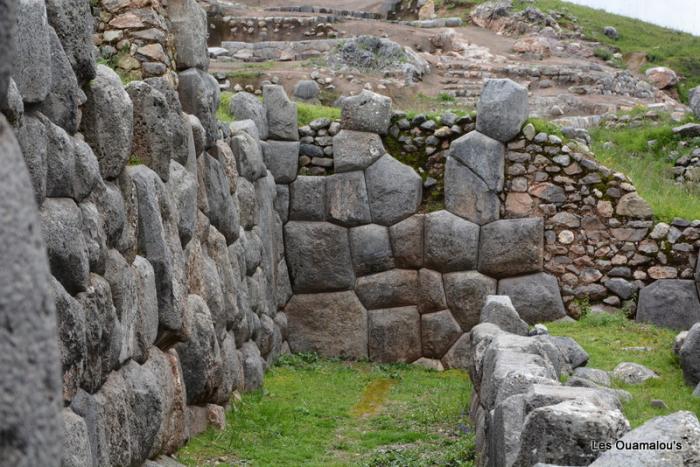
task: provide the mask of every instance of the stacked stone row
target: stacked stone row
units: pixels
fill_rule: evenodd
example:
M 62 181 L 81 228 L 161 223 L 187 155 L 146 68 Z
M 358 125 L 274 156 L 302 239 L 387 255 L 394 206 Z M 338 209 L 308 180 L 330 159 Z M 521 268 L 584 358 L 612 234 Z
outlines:
M 506 159 L 506 190 L 503 216 L 510 218 L 529 216 L 542 216 L 545 224 L 545 270 L 557 276 L 570 314 L 577 318 L 581 300 L 624 308 L 633 316 L 639 303 L 638 319 L 672 327 L 687 329 L 700 319 L 700 304 L 694 280 L 700 243 L 700 222 L 675 219 L 672 223 L 654 222 L 651 209 L 624 174 L 614 172 L 597 162 L 583 142 L 575 140 L 565 145 L 557 135 L 537 134 L 532 127 L 526 126 L 522 136 L 509 144 Z
M 92 15 L 88 12 L 82 19 L 90 24 L 89 28 L 92 33 L 93 15 L 96 21 L 94 40 L 99 49 L 99 56 L 108 62 L 123 77 L 128 80 L 135 80 L 166 75 L 169 71 L 182 70 L 192 67 L 206 68 L 209 64 L 206 48 L 207 20 L 206 14 L 193 0 L 179 0 L 168 2 L 164 5 L 159 2 L 125 2 L 110 0 L 104 0 L 93 8 Z M 74 2 L 85 7 L 85 2 Z
M 137 465 L 164 452 L 170 453 L 211 423 L 224 424 L 223 409 L 233 392 L 260 387 L 264 369 L 286 349 L 286 316 L 278 311 L 292 294 L 283 253 L 282 223 L 275 209 L 276 183 L 264 164 L 260 140 L 244 132 L 232 135 L 214 118 L 219 101 L 218 85 L 198 55 L 193 63 L 186 60 L 187 51 L 206 50 L 205 32 L 172 30 L 181 49 L 177 88 L 165 76 L 132 82 L 125 88 L 114 70 L 93 61 L 91 36 L 73 33 L 85 20 L 59 7 L 48 15 L 43 2 L 22 1 L 6 32 L 16 28 L 16 56 L 10 80 L 2 83 L 0 107 L 11 121 L 19 145 L 10 153 L 24 158 L 25 168 L 10 156 L 7 167 L 20 167 L 18 182 L 27 181 L 18 193 L 33 191 L 25 200 L 27 215 L 12 222 L 15 212 L 3 217 L 22 231 L 13 241 L 21 255 L 26 241 L 40 253 L 35 270 L 16 271 L 9 284 L 15 291 L 27 286 L 31 297 L 15 311 L 25 311 L 27 323 L 40 318 L 32 343 L 18 339 L 6 355 L 22 354 L 27 365 L 16 367 L 28 375 L 8 378 L 7 391 L 16 407 L 2 406 L 2 430 L 23 447 L 7 455 L 20 465 Z M 14 141 L 2 117 L 2 144 Z M 13 323 L 5 331 L 21 330 L 27 324 Z M 195 14 L 189 28 L 200 28 Z M 60 432 L 65 434 L 61 459 Z M 187 7 L 202 12 L 194 1 Z M 14 181 L 14 173 L 2 177 Z
M 332 25 L 341 19 L 333 15 L 313 16 L 292 16 L 258 17 L 220 16 L 214 13 L 209 13 L 209 20 L 212 25 L 211 35 L 220 43 L 224 41 L 231 41 L 254 42 L 262 40 L 298 40 L 306 38 L 321 37 L 335 38 L 338 33 Z
M 300 140 L 299 175 L 325 175 L 332 172 L 334 163 L 333 159 L 334 153 L 333 145 L 334 137 L 340 132 L 340 123 L 332 121 L 326 118 L 322 118 L 311 121 L 309 124 L 299 128 Z
M 489 176 L 485 171 L 476 172 L 454 159 L 455 169 L 450 169 L 447 210 L 423 214 L 417 213 L 422 199 L 422 181 L 417 172 L 387 154 L 380 138 L 390 130 L 391 108 L 390 99 L 367 91 L 343 101 L 341 129 L 333 138 L 334 174 L 327 176 L 297 176 L 288 188 L 288 205 L 279 199 L 285 223 L 285 249 L 294 295 L 285 308 L 288 320 L 290 349 L 295 352 L 314 351 L 324 355 L 371 359 L 375 361 L 420 361 L 433 367 L 466 367 L 469 329 L 478 323 L 485 296 L 498 292 L 512 296 L 529 322 L 560 318 L 565 315 L 555 278 L 542 272 L 543 226 L 541 219 L 499 220 L 498 182 L 491 189 L 477 185 Z M 503 181 L 504 144 L 479 133 L 470 132 L 500 148 L 500 155 L 486 152 L 469 138 L 453 143 L 452 152 L 465 160 L 476 170 L 499 172 Z M 518 133 L 523 115 L 509 122 L 497 116 L 490 124 L 515 125 Z M 519 94 L 521 113 L 527 113 L 527 94 Z M 486 93 L 486 99 L 514 99 L 511 93 L 504 97 Z M 484 104 L 483 115 L 487 116 L 498 110 Z M 488 117 L 483 118 L 485 129 L 490 132 Z M 495 197 L 495 205 L 489 205 L 489 193 Z

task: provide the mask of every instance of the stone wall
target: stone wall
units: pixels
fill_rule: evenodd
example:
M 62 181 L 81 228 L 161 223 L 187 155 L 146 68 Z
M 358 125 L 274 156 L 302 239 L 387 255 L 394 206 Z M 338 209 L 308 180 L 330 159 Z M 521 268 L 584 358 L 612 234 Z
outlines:
M 72 14 L 89 8 L 81 2 L 57 4 L 20 0 L 16 17 L 12 5 L 0 1 L 0 64 L 0 93 L 0 152 L 4 161 L 0 174 L 1 250 L 6 266 L 0 276 L 0 329 L 5 347 L 2 362 L 4 399 L 0 406 L 1 458 L 18 465 L 141 465 L 145 460 L 173 451 L 210 424 L 221 427 L 231 393 L 260 387 L 264 369 L 288 349 L 286 315 L 278 312 L 292 294 L 285 262 L 282 222 L 275 209 L 276 183 L 264 163 L 259 138 L 243 132 L 233 133 L 214 118 L 220 96 L 216 80 L 206 72 L 206 35 L 196 3 L 169 2 L 168 32 L 175 46 L 174 75 L 136 80 L 124 86 L 114 70 L 96 63 L 85 16 Z M 270 124 L 272 138 L 291 122 L 283 120 Z
M 222 16 L 217 12 L 210 12 L 208 16 L 209 28 L 209 36 L 208 41 L 210 46 L 216 47 L 225 42 L 293 41 L 318 38 L 334 38 L 339 36 L 334 24 L 343 19 L 333 15 L 305 16 L 281 16 L 245 17 L 228 15 Z

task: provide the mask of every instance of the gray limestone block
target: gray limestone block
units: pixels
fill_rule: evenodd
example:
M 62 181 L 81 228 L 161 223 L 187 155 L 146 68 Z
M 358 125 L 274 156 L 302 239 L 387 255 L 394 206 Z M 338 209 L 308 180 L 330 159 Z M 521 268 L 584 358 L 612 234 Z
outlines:
M 343 99 L 342 103 L 341 120 L 341 124 L 344 129 L 350 130 L 363 131 L 383 135 L 387 134 L 391 117 L 391 98 L 377 94 L 367 90 L 363 90 L 360 94 Z
M 86 85 L 85 92 L 88 98 L 83 108 L 83 117 L 81 121 L 81 130 L 87 142 L 91 145 L 99 162 L 101 175 L 106 179 L 117 178 L 130 158 L 133 136 L 134 107 L 129 95 L 124 89 L 119 76 L 109 67 L 102 65 L 97 66 L 97 76 Z
M 459 324 L 452 315 L 448 309 L 436 312 L 421 315 L 422 352 L 425 357 L 441 359 L 444 355 L 463 333 Z
M 325 187 L 327 199 L 326 205 L 327 211 L 327 219 L 332 222 L 349 227 L 363 224 L 367 224 L 371 222 L 371 216 L 368 196 L 364 173 L 360 171 L 349 172 L 336 174 L 326 177 L 326 185 Z
M 313 222 L 288 222 L 284 228 L 286 255 L 293 286 L 295 293 L 305 293 L 331 291 L 349 289 L 355 285 L 355 276 L 353 271 L 348 232 L 347 229 L 329 223 Z
M 500 215 L 500 200 L 496 191 L 489 189 L 487 184 L 466 166 L 452 157 L 448 157 L 445 169 L 445 206 L 447 210 L 457 215 L 480 225 L 488 223 L 498 219 Z
M 239 212 L 235 203 L 236 199 L 232 197 L 228 178 L 225 172 L 225 168 L 219 161 L 208 154 L 203 154 L 200 158 L 199 168 L 202 172 L 203 181 L 209 207 L 209 211 L 208 215 L 212 225 L 216 227 L 226 238 L 229 243 L 235 241 L 238 236 L 240 224 Z
M 292 102 L 287 96 L 282 86 L 276 85 L 265 85 L 263 88 L 263 102 L 266 112 L 268 127 L 268 138 L 287 141 L 295 141 L 299 140 L 297 117 L 297 108 L 296 103 Z
M 396 223 L 415 213 L 420 205 L 422 198 L 422 182 L 420 177 L 411 167 L 403 164 L 388 154 L 381 157 L 365 171 L 367 188 L 372 219 L 374 223 L 388 226 Z
M 64 467 L 83 467 L 88 465 L 92 465 L 93 460 L 87 426 L 84 419 L 78 415 L 69 408 L 64 408 L 61 414 L 63 423 L 63 431 L 64 435 L 63 444 L 63 455 L 60 464 Z
M 175 60 L 178 70 L 194 67 L 205 70 L 209 67 L 209 56 L 207 50 L 207 41 L 208 29 L 206 11 L 194 0 L 170 0 L 167 5 L 167 15 L 174 40 Z
M 18 2 L 11 0 L 4 0 L 0 5 L 0 42 L 0 76 L 0 109 L 4 112 L 9 103 L 6 99 L 11 86 L 14 88 L 13 93 L 19 94 L 16 84 L 12 78 L 11 78 L 16 45 L 15 40 L 17 25 L 17 11 Z
M 104 274 L 105 262 L 107 255 L 107 242 L 106 233 L 104 230 L 104 221 L 103 217 L 99 212 L 97 207 L 92 201 L 83 201 L 79 206 L 82 217 L 82 231 L 87 250 L 90 271 L 100 274 Z
M 441 211 L 433 212 L 425 216 L 424 235 L 424 264 L 430 268 L 442 272 L 448 272 L 476 269 L 477 261 L 479 237 L 479 226 L 467 220 L 461 218 L 447 211 Z
M 645 322 L 678 330 L 684 330 L 688 329 L 700 320 L 700 303 L 695 282 L 691 280 L 667 280 L 658 280 L 640 290 L 636 321 Z
M 86 320 L 85 311 L 80 303 L 68 294 L 63 287 L 55 278 L 51 277 L 50 282 L 56 310 L 56 321 L 58 332 L 58 347 L 61 358 L 63 381 L 63 399 L 66 403 L 72 399 L 81 385 L 87 349 L 86 344 Z
M 261 143 L 264 162 L 267 167 L 273 175 L 276 183 L 289 183 L 293 182 L 297 175 L 299 159 L 299 143 L 295 141 L 290 142 L 269 140 Z
M 158 304 L 155 273 L 153 267 L 144 257 L 136 256 L 132 264 L 136 274 L 138 299 L 137 318 L 137 337 L 140 345 L 146 350 L 155 343 L 158 332 Z
M 520 131 L 528 116 L 528 92 L 526 88 L 509 79 L 489 79 L 485 82 L 477 107 L 477 122 L 476 127 L 477 131 L 501 142 L 506 143 L 513 139 Z
M 237 168 L 241 176 L 253 182 L 266 175 L 266 169 L 262 151 L 259 142 L 247 133 L 241 132 L 232 137 L 230 143 L 231 148 L 236 160 Z
M 393 269 L 386 271 L 358 278 L 357 282 L 355 286 L 355 291 L 363 305 L 369 310 L 374 309 L 391 308 L 417 305 L 419 300 L 418 275 L 417 271 L 411 270 Z
M 19 127 L 15 129 L 17 139 L 21 148 L 34 190 L 34 194 L 38 205 L 42 204 L 46 194 L 48 154 L 48 139 L 47 130 L 41 119 L 32 114 L 25 114 L 22 119 Z
M 326 178 L 317 176 L 299 176 L 290 186 L 290 196 L 289 219 L 293 221 L 323 221 L 326 217 Z
M 267 114 L 264 106 L 256 96 L 250 93 L 244 92 L 238 92 L 230 100 L 229 111 L 236 121 L 252 120 L 258 132 L 260 140 L 268 140 L 268 131 Z
M 257 389 L 262 386 L 264 371 L 264 360 L 261 355 L 259 350 L 254 342 L 248 341 L 243 344 L 240 350 L 239 360 L 240 360 L 243 368 L 244 378 L 244 389 L 247 391 L 251 391 Z
M 138 338 L 139 324 L 138 320 L 139 316 L 138 309 L 139 305 L 137 289 L 139 282 L 135 271 L 117 250 L 108 250 L 104 277 L 110 285 L 112 300 L 118 319 L 119 333 L 121 337 L 119 363 L 122 364 L 131 358 L 143 361 L 147 348 L 141 345 Z
M 420 317 L 416 307 L 406 307 L 372 310 L 368 311 L 368 347 L 369 357 L 372 361 L 383 362 L 412 362 L 422 356 L 421 346 Z
M 469 169 L 480 179 L 485 183 L 488 189 L 497 192 L 502 191 L 504 182 L 505 145 L 476 131 L 472 131 L 453 141 L 450 146 L 449 155 L 464 165 Z
M 527 323 L 522 320 L 519 316 L 509 297 L 497 295 L 488 295 L 481 311 L 481 315 L 480 322 L 484 322 L 496 324 L 504 331 L 523 336 L 527 335 L 529 327 Z
M 51 67 L 51 41 L 45 2 L 38 0 L 20 0 L 17 5 L 17 20 L 14 41 L 15 49 L 13 71 L 13 78 L 25 103 L 37 103 L 42 101 L 46 98 L 51 87 L 52 78 Z
M 679 352 L 679 357 L 685 380 L 690 386 L 696 386 L 700 381 L 700 323 L 696 323 L 691 327 Z
M 284 184 L 277 184 L 276 187 L 276 195 L 274 201 L 274 207 L 282 223 L 287 223 L 289 215 L 290 193 L 289 185 Z
M 195 233 L 197 217 L 197 194 L 198 188 L 196 176 L 189 172 L 175 160 L 170 160 L 170 173 L 167 185 L 175 204 L 178 214 L 178 230 L 180 239 L 183 245 L 186 245 Z
M 236 193 L 240 214 L 240 223 L 242 227 L 249 230 L 259 223 L 259 219 L 260 215 L 255 191 L 255 187 L 251 182 L 244 178 L 240 178 L 238 185 L 238 188 Z
M 546 273 L 537 273 L 528 275 L 500 280 L 498 286 L 498 295 L 509 295 L 521 318 L 529 324 L 535 324 L 539 322 L 552 321 L 560 318 L 566 315 L 559 288 L 556 278 Z
M 393 225 L 389 229 L 396 266 L 403 268 L 420 268 L 423 264 L 424 222 L 425 216 L 421 214 L 417 214 Z
M 418 305 L 420 313 L 427 313 L 447 309 L 446 297 L 444 291 L 442 274 L 432 270 L 423 268 L 418 271 Z
M 461 326 L 463 331 L 467 332 L 479 323 L 481 311 L 488 295 L 492 295 L 496 293 L 497 283 L 495 279 L 485 276 L 475 271 L 468 271 L 444 274 L 443 279 L 447 304 L 454 316 Z
M 492 277 L 501 278 L 542 271 L 543 265 L 544 243 L 544 224 L 542 218 L 512 219 L 497 220 L 481 227 L 479 259 L 479 271 Z
M 94 20 L 89 3 L 81 0 L 48 0 L 46 5 L 49 22 L 56 32 L 71 65 L 81 85 L 94 78 L 96 74 L 96 57 L 94 52 L 93 35 L 95 27 Z
M 456 368 L 466 370 L 471 366 L 470 338 L 470 334 L 464 332 L 445 354 L 441 360 L 442 363 L 445 369 L 454 369 Z
M 342 130 L 333 137 L 333 147 L 334 169 L 336 173 L 358 170 L 364 170 L 385 154 L 386 152 L 379 134 L 373 133 L 348 130 Z
M 178 73 L 179 83 L 178 88 L 178 92 L 183 111 L 189 114 L 196 115 L 205 130 L 206 138 L 206 148 L 213 147 L 218 137 L 218 125 L 216 117 L 216 111 L 218 107 L 220 98 L 220 93 L 218 83 L 214 77 L 204 71 L 197 68 L 190 68 Z
M 351 228 L 349 232 L 350 244 L 354 269 L 357 276 L 365 275 L 383 271 L 393 268 L 394 264 L 389 236 L 388 228 L 374 224 L 368 224 L 361 226 Z

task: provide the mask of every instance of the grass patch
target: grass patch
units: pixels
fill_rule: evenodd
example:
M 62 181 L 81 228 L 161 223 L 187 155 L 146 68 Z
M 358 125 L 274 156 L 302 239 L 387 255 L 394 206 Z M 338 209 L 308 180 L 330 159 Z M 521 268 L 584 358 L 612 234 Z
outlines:
M 327 118 L 332 120 L 336 120 L 340 119 L 341 112 L 341 108 L 297 102 L 298 125 L 301 126 L 307 125 L 312 121 L 319 118 Z
M 399 364 L 385 365 L 362 362 L 354 363 L 322 359 L 310 354 L 284 356 L 265 376 L 265 389 L 246 394 L 227 412 L 227 429 L 222 432 L 209 431 L 192 440 L 178 455 L 179 461 L 192 466 L 221 462 L 225 465 L 326 466 L 357 465 L 373 466 L 474 465 L 474 435 L 466 423 L 471 386 L 465 373 L 457 370 L 438 373 L 414 366 Z
M 537 0 L 533 2 L 518 0 L 514 3 L 517 9 L 523 9 L 529 6 L 534 6 L 546 12 L 553 10 L 573 14 L 577 19 L 577 23 L 582 29 L 587 38 L 616 48 L 625 56 L 639 51 L 646 54 L 647 62 L 643 69 L 656 66 L 667 66 L 684 76 L 679 88 L 682 98 L 687 100 L 687 91 L 695 86 L 700 85 L 700 37 L 655 25 L 638 20 L 579 5 L 564 2 L 560 0 Z M 604 26 L 612 26 L 616 28 L 620 36 L 616 41 L 602 34 Z
M 234 94 L 231 92 L 225 91 L 221 92 L 219 105 L 217 109 L 216 116 L 219 121 L 226 123 L 230 123 L 235 120 L 229 111 L 230 101 Z
M 591 356 L 587 366 L 610 371 L 619 363 L 625 361 L 639 363 L 655 371 L 660 377 L 656 379 L 649 380 L 640 385 L 627 385 L 614 381 L 614 387 L 626 390 L 634 396 L 631 401 L 623 403 L 623 410 L 632 427 L 636 427 L 653 417 L 664 415 L 681 410 L 688 410 L 695 413 L 700 413 L 700 399 L 692 396 L 693 389 L 684 383 L 678 359 L 673 352 L 674 338 L 677 332 L 647 324 L 642 324 L 629 320 L 621 313 L 616 314 L 600 313 L 593 314 L 589 313 L 576 323 L 547 323 L 550 334 L 573 337 Z M 655 408 L 650 405 L 652 399 L 664 400 L 669 409 Z M 651 349 L 647 351 L 624 350 L 630 347 L 645 347 Z
M 679 156 L 690 151 L 696 144 L 683 149 L 679 148 L 680 137 L 673 134 L 672 129 L 676 124 L 664 117 L 660 124 L 646 122 L 637 127 L 630 127 L 610 129 L 604 128 L 595 128 L 590 130 L 593 141 L 592 148 L 598 160 L 610 168 L 625 173 L 634 183 L 642 197 L 650 204 L 657 219 L 667 221 L 677 217 L 693 220 L 700 218 L 700 187 L 696 185 L 681 185 L 674 182 L 672 170 L 673 163 L 668 154 L 673 150 L 678 151 Z M 649 140 L 655 140 L 656 144 L 649 146 Z M 605 145 L 610 141 L 613 145 Z
M 563 140 L 565 140 L 565 137 L 562 132 L 560 127 L 554 123 L 544 119 L 532 117 L 527 120 L 527 122 L 533 125 L 537 133 L 543 132 L 547 134 L 551 134 L 555 135 L 559 137 Z

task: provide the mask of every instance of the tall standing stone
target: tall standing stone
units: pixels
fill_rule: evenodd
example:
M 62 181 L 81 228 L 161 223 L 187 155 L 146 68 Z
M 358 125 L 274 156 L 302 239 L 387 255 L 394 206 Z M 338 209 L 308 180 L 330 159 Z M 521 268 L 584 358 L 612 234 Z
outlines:
M 296 103 L 292 102 L 287 96 L 283 87 L 276 85 L 267 85 L 263 87 L 263 102 L 266 112 L 268 127 L 268 138 L 289 141 L 296 141 L 299 139 L 297 118 L 297 108 Z
M 49 22 L 56 32 L 62 44 L 69 61 L 80 83 L 82 84 L 94 78 L 96 71 L 96 58 L 94 52 L 93 38 L 94 28 L 94 18 L 91 11 L 90 2 L 85 0 L 48 0 L 46 3 Z
M 488 79 L 483 87 L 477 107 L 477 119 L 476 130 L 496 140 L 506 143 L 513 139 L 520 131 L 528 116 L 528 93 L 526 88 L 509 79 Z
M 48 94 L 51 84 L 51 61 L 50 56 L 51 50 L 49 29 L 45 4 L 43 0 L 19 0 L 17 12 L 17 25 L 16 29 L 14 62 L 13 68 L 13 78 L 25 103 L 35 103 L 43 101 Z M 4 49 L 7 44 L 3 44 Z
M 175 59 L 178 71 L 193 67 L 206 71 L 209 64 L 209 57 L 207 51 L 207 16 L 203 8 L 194 0 L 170 0 L 167 4 L 167 11 L 171 26 L 170 30 L 174 38 Z

